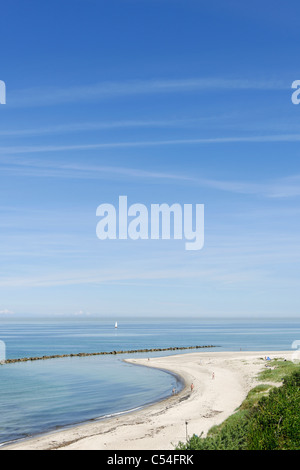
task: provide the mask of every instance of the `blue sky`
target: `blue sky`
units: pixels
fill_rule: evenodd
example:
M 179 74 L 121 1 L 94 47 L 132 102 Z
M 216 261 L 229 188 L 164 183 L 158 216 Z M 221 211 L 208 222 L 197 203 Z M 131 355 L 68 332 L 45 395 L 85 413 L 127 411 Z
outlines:
M 246 6 L 237 1 L 155 0 L 80 0 L 24 1 L 9 0 L 0 15 L 1 58 L 0 79 L 6 81 L 7 105 L 0 105 L 0 314 L 2 318 L 23 315 L 55 316 L 62 315 L 101 316 L 119 318 L 123 316 L 274 317 L 299 316 L 300 195 L 300 108 L 291 103 L 291 83 L 300 78 L 298 55 L 300 5 L 296 2 L 253 1 Z M 99 241 L 96 236 L 96 207 L 103 202 L 117 205 L 119 195 L 127 195 L 129 203 L 197 203 L 205 205 L 205 248 L 198 252 L 186 252 L 183 241 Z

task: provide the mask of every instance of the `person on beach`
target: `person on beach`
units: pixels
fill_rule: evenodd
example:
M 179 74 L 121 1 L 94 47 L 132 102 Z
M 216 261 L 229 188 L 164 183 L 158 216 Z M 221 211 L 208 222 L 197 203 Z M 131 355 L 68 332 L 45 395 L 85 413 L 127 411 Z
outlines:
M 193 392 L 194 388 L 194 384 L 192 382 L 191 387 L 191 392 Z
M 212 374 L 212 378 L 214 381 L 215 376 L 214 371 Z

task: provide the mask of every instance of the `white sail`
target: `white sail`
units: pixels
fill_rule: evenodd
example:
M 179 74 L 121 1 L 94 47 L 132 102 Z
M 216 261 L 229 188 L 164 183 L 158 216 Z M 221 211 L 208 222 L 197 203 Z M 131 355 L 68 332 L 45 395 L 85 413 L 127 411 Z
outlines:
M 115 328 L 118 328 L 118 325 L 116 321 L 115 324 Z

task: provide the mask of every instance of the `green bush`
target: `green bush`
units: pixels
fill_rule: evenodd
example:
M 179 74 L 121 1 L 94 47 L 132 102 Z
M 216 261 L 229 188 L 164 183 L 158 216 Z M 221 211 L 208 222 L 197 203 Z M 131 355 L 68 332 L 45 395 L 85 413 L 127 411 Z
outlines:
M 261 396 L 267 392 L 268 386 L 262 385 L 250 391 L 246 400 L 241 406 L 239 411 L 230 417 L 222 424 L 211 429 L 206 438 L 199 437 L 195 435 L 185 443 L 179 442 L 177 449 L 182 450 L 300 450 L 300 373 L 299 369 L 285 378 L 281 387 L 272 389 L 268 396 Z
M 246 448 L 246 443 L 247 421 L 244 419 L 240 419 L 233 423 L 224 426 L 220 432 L 216 434 L 209 436 L 205 438 L 198 437 L 194 435 L 188 442 L 187 444 L 180 443 L 178 448 L 182 450 L 241 450 Z
M 251 450 L 295 450 L 300 449 L 300 372 L 296 372 L 284 380 L 283 386 L 272 390 L 269 396 L 262 398 L 259 402 L 257 407 L 252 411 L 248 426 L 247 448 Z

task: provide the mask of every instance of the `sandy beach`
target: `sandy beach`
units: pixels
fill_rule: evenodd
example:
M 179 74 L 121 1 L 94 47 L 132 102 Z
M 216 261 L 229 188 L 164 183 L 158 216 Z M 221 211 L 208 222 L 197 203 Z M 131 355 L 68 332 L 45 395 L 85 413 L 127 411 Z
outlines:
M 167 370 L 182 377 L 185 383 L 184 389 L 178 394 L 163 401 L 137 411 L 101 421 L 92 421 L 88 423 L 40 436 L 1 448 L 5 450 L 158 450 L 172 450 L 179 441 L 186 441 L 186 431 L 189 435 L 205 433 L 213 426 L 221 423 L 236 410 L 245 398 L 250 389 L 257 385 L 257 374 L 266 367 L 265 357 L 291 359 L 292 351 L 266 352 L 209 352 L 208 351 L 157 358 L 145 359 L 131 359 L 130 363 Z M 190 391 L 192 382 L 195 390 Z

